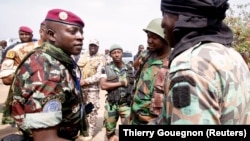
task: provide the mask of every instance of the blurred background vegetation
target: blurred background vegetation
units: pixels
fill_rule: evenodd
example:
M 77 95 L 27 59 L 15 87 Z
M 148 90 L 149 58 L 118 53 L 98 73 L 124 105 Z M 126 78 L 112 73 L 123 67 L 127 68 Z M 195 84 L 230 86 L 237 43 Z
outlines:
M 242 54 L 240 55 L 247 57 L 247 61 L 250 63 L 250 22 L 250 3 L 246 3 L 248 4 L 233 5 L 231 6 L 230 4 L 230 8 L 227 12 L 227 16 L 224 21 L 226 23 L 227 23 L 232 30 L 234 34 L 234 38 L 233 47 L 238 51 Z

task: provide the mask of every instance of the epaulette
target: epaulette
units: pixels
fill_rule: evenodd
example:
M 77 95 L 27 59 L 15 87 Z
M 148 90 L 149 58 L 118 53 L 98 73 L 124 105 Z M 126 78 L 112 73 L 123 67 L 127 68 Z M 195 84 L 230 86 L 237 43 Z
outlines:
M 16 52 L 12 50 L 9 50 L 6 55 L 6 58 L 11 59 L 15 58 L 16 54 Z

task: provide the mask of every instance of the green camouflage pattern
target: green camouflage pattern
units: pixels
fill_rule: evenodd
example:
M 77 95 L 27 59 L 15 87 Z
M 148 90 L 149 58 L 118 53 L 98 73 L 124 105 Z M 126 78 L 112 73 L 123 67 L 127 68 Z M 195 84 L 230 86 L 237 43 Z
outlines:
M 104 121 L 104 125 L 106 129 L 106 136 L 109 136 L 115 133 L 117 124 L 119 118 L 120 116 L 122 122 L 123 121 L 126 123 L 130 115 L 131 111 L 131 107 L 126 104 L 126 103 L 118 105 L 119 104 L 111 104 L 107 102 L 105 104 Z M 125 123 L 120 123 L 123 124 Z
M 131 115 L 129 120 L 129 124 L 136 125 L 141 125 L 146 124 L 150 121 L 156 118 L 158 116 L 156 116 L 150 112 L 150 108 L 151 100 L 153 92 L 155 79 L 157 74 L 161 67 L 162 67 L 163 63 L 161 59 L 155 59 L 150 56 L 149 56 L 148 60 L 145 60 L 145 64 L 142 66 L 140 74 L 137 80 L 136 79 L 136 83 L 133 94 L 133 100 L 132 104 Z M 143 55 L 146 56 L 146 54 Z
M 250 124 L 250 118 L 249 116 L 250 112 L 250 73 L 247 66 L 239 53 L 232 48 L 229 48 L 217 43 L 205 43 L 203 44 L 199 44 L 185 51 L 176 57 L 171 63 L 169 72 L 169 76 L 165 81 L 166 102 L 164 108 L 165 110 L 162 115 L 158 120 L 156 124 L 207 124 Z
M 41 48 L 37 48 L 34 52 L 30 53 L 31 55 L 23 59 L 22 63 L 16 71 L 14 79 L 10 89 L 9 95 L 10 95 L 12 99 L 10 103 L 11 113 L 15 120 L 19 128 L 23 130 L 31 129 L 29 124 L 37 125 L 37 128 L 41 128 L 40 127 L 39 123 L 30 123 L 28 124 L 24 122 L 27 114 L 31 115 L 34 114 L 42 114 L 47 113 L 42 110 L 48 101 L 57 100 L 61 102 L 62 108 L 61 107 L 62 119 L 58 122 L 59 128 L 58 135 L 64 138 L 71 139 L 76 138 L 79 132 L 86 133 L 87 127 L 87 121 L 85 117 L 85 112 L 81 113 L 81 108 L 83 106 L 80 88 L 77 88 L 76 78 L 77 79 L 75 67 L 76 65 L 70 56 L 65 53 L 60 49 L 46 42 Z M 44 128 L 53 126 L 55 125 L 42 125 Z M 29 122 L 39 122 L 36 119 Z M 50 120 L 54 120 L 53 118 Z
M 104 121 L 104 125 L 106 129 L 106 135 L 109 136 L 115 133 L 116 127 L 119 117 L 121 118 L 122 124 L 124 124 L 123 121 L 126 121 L 126 124 L 131 112 L 131 108 L 129 104 L 129 103 L 131 103 L 126 101 L 122 103 L 120 102 L 110 103 L 106 98 L 105 104 Z M 102 72 L 102 73 L 107 75 L 107 78 L 113 77 L 108 75 L 107 74 L 108 71 L 113 71 L 119 79 L 118 81 L 123 81 L 121 80 L 127 79 L 129 71 L 129 70 L 128 66 L 124 65 L 124 67 L 119 69 L 119 67 L 118 69 L 112 61 L 110 64 L 106 64 L 110 66 L 108 67 L 104 67 L 107 69 L 112 69 L 110 70 L 106 70 L 103 68 L 104 69 Z M 124 93 L 128 92 L 125 90 L 129 88 L 126 87 L 118 87 L 120 88 L 115 89 L 115 91 L 118 89 L 120 93 L 116 93 L 116 94 L 121 96 L 119 96 L 120 100 L 118 101 L 120 101 L 122 100 L 120 99 L 125 97 L 127 100 L 127 95 Z M 108 79 L 107 79 L 107 81 L 113 81 Z M 110 93 L 106 94 L 109 95 L 109 94 Z M 125 94 L 124 95 L 124 96 L 121 95 Z M 132 73 L 133 75 L 133 72 Z M 131 96 L 131 93 L 130 94 Z

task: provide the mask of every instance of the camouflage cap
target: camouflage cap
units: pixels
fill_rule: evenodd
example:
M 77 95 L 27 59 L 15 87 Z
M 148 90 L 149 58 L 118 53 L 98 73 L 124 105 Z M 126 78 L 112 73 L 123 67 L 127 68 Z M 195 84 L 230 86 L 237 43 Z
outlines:
M 88 45 L 93 44 L 99 47 L 99 41 L 96 39 L 91 39 L 89 43 L 90 44 Z

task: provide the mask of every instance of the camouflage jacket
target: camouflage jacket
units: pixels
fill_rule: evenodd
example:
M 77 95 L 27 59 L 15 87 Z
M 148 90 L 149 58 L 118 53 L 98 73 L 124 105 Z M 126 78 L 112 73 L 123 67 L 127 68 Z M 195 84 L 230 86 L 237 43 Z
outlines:
M 145 60 L 145 62 L 143 66 L 141 66 L 139 77 L 137 78 L 136 83 L 133 94 L 133 99 L 131 115 L 130 124 L 146 124 L 153 119 L 157 117 L 156 116 L 150 112 L 150 108 L 151 100 L 153 94 L 154 88 L 154 84 L 156 76 L 158 72 L 162 66 L 163 65 L 163 61 L 160 59 L 154 59 L 153 57 L 149 56 L 147 60 Z
M 176 57 L 171 63 L 168 80 L 166 78 L 165 88 L 166 96 L 165 111 L 161 117 L 160 124 L 235 124 L 249 124 L 250 118 L 247 114 L 249 114 L 250 106 L 250 73 L 247 66 L 239 53 L 232 48 L 228 48 L 218 43 L 207 43 L 203 44 L 199 44 L 185 51 Z
M 12 114 L 18 126 L 19 127 L 24 130 L 29 129 L 35 129 L 52 127 L 58 125 L 59 125 L 59 136 L 67 138 L 72 138 L 76 136 L 82 123 L 80 116 L 85 114 L 80 112 L 83 107 L 80 100 L 82 100 L 80 86 L 75 71 L 75 64 L 71 57 L 66 54 L 60 49 L 46 42 L 41 48 L 38 48 L 23 60 L 22 64 L 18 67 L 12 85 L 11 85 L 9 94 L 13 95 L 12 103 Z

